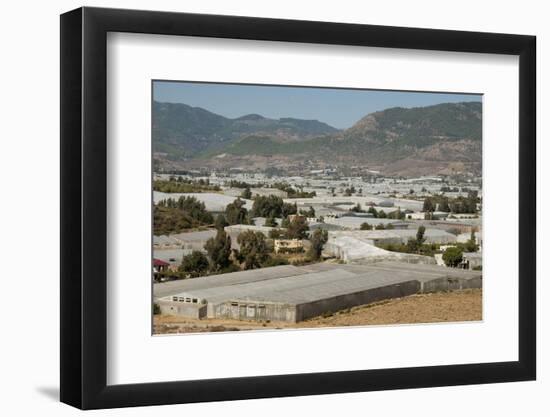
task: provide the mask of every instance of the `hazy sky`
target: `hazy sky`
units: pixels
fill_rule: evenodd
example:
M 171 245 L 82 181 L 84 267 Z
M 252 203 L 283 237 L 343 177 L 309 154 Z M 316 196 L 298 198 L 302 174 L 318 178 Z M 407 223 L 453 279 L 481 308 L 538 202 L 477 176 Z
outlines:
M 449 102 L 481 101 L 481 95 L 467 94 L 427 93 L 391 91 L 288 87 L 205 83 L 155 81 L 153 87 L 154 100 L 162 102 L 184 103 L 194 107 L 200 107 L 229 118 L 234 118 L 253 113 L 271 118 L 292 117 L 302 119 L 316 119 L 338 128 L 348 128 L 365 115 L 372 112 L 392 107 L 417 107 Z

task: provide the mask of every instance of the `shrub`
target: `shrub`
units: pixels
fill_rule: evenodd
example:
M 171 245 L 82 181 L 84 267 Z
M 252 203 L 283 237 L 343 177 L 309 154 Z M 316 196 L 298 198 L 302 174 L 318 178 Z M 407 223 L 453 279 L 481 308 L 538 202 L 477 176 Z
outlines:
M 156 303 L 153 303 L 153 314 L 156 315 L 162 314 L 161 313 L 160 306 Z
M 442 258 L 446 266 L 453 267 L 457 267 L 462 261 L 462 256 L 463 252 L 461 248 L 457 247 L 448 247 L 443 254 Z
M 262 266 L 265 267 L 272 267 L 282 265 L 288 265 L 289 263 L 285 258 L 279 257 L 270 257 L 264 262 Z
M 183 257 L 179 270 L 187 274 L 191 277 L 197 277 L 205 274 L 209 267 L 209 263 L 208 259 L 202 252 L 198 251 L 193 251 L 192 253 Z

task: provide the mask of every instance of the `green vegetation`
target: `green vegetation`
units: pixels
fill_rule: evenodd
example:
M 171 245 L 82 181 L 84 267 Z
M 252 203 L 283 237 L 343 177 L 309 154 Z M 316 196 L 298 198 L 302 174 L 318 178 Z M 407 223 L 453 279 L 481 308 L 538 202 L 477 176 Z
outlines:
M 227 235 L 223 229 L 218 229 L 216 236 L 212 238 L 208 239 L 204 247 L 207 252 L 210 259 L 211 271 L 219 272 L 229 267 L 233 261 L 230 260 L 231 252 L 231 238 Z
M 371 206 L 367 211 L 367 213 L 368 213 L 372 214 L 374 218 L 378 218 L 378 212 L 375 208 Z
M 425 244 L 425 226 L 420 226 L 417 231 L 416 237 L 408 240 L 406 244 L 381 244 L 377 246 L 387 250 L 397 252 L 416 254 L 427 256 L 432 256 L 436 253 L 441 253 L 439 244 Z M 446 265 L 456 267 L 462 260 L 462 256 L 463 252 L 475 252 L 479 249 L 479 245 L 476 243 L 474 231 L 472 231 L 472 236 L 467 242 L 463 243 L 456 242 L 443 253 L 443 259 Z
M 226 215 L 220 214 L 216 217 L 215 222 L 215 224 L 214 225 L 217 230 L 222 230 L 227 226 L 229 225 L 225 216 Z
M 283 265 L 287 265 L 289 264 L 288 260 L 282 257 L 276 256 L 271 256 L 263 263 L 262 267 L 271 267 Z
M 454 187 L 452 188 L 448 186 L 442 186 L 440 189 L 441 192 L 458 192 L 460 191 L 458 187 Z
M 186 179 L 179 177 L 173 177 L 169 180 L 155 180 L 153 183 L 153 190 L 166 193 L 190 193 L 213 192 L 220 191 L 220 187 L 216 185 L 210 185 L 208 180 L 201 179 L 197 181 Z
M 398 219 L 402 220 L 406 218 L 406 213 L 399 208 L 396 210 L 387 213 L 383 210 L 377 211 L 372 205 L 366 212 L 372 214 L 373 218 L 381 218 Z M 357 206 L 353 207 L 350 211 L 359 212 L 365 212 L 364 210 L 363 211 L 358 203 Z
M 252 193 L 250 187 L 246 187 L 241 194 L 241 197 L 245 199 L 251 199 L 252 197 Z
M 270 230 L 268 236 L 271 239 L 280 239 L 284 238 L 284 234 L 282 230 L 280 229 L 272 229 L 274 230 Z
M 192 253 L 183 257 L 182 262 L 178 270 L 183 273 L 188 277 L 195 278 L 206 274 L 209 268 L 209 263 L 208 259 L 202 252 L 198 251 L 193 251 Z
M 285 192 L 286 192 L 288 196 L 288 198 L 311 198 L 316 196 L 316 192 L 314 191 L 310 192 L 306 192 L 301 189 L 297 190 L 289 184 L 287 183 L 275 183 L 271 186 Z
M 451 267 L 456 267 L 462 262 L 463 254 L 463 250 L 459 247 L 454 246 L 452 247 L 447 248 L 443 254 L 442 258 L 446 266 Z
M 237 241 L 240 245 L 240 249 L 236 255 L 237 259 L 242 263 L 244 263 L 244 270 L 259 268 L 268 260 L 270 251 L 264 236 L 261 232 L 254 232 L 250 230 L 239 234 Z
M 455 198 L 451 198 L 444 196 L 440 196 L 426 197 L 423 204 L 423 212 L 433 212 L 437 210 L 445 212 L 460 213 L 471 213 L 475 214 L 477 211 L 477 205 L 480 201 L 476 191 L 470 191 L 467 197 L 460 196 Z
M 225 215 L 226 220 L 230 225 L 239 224 L 249 224 L 248 216 L 248 212 L 246 208 L 244 208 L 245 202 L 239 198 L 234 201 L 226 206 Z
M 425 226 L 420 226 L 417 231 L 415 238 L 409 238 L 406 244 L 401 243 L 397 244 L 382 244 L 378 246 L 389 251 L 416 254 L 427 256 L 433 256 L 439 249 L 439 245 L 435 244 L 426 244 L 424 235 L 425 235 Z
M 303 210 L 302 208 L 299 212 L 300 215 L 310 218 L 314 218 L 316 213 L 315 212 L 314 208 L 310 206 L 308 210 Z
M 424 250 L 423 245 L 425 241 L 426 240 L 424 236 L 425 232 L 425 227 L 423 226 L 419 226 L 419 227 L 416 234 L 416 238 L 412 238 L 408 239 L 407 244 L 408 251 L 409 253 L 413 253 L 426 252 L 422 250 L 423 248 Z
M 353 195 L 356 191 L 356 190 L 354 186 L 349 187 L 351 188 L 346 188 L 344 192 L 344 194 L 345 196 L 349 196 Z
M 253 185 L 243 181 L 233 180 L 233 179 L 228 182 L 229 183 L 226 182 L 225 184 L 230 187 L 233 188 L 252 188 Z M 259 187 L 263 185 L 264 184 L 258 184 L 255 186 Z
M 306 220 L 303 216 L 295 216 L 290 222 L 287 218 L 283 225 L 287 229 L 285 234 L 287 239 L 307 239 L 307 232 L 309 231 L 309 227 Z
M 264 223 L 264 226 L 267 227 L 277 227 L 277 223 L 273 217 L 267 217 Z
M 370 223 L 365 222 L 360 225 L 360 230 L 371 230 L 373 229 L 372 225 L 368 224 Z
M 328 233 L 326 230 L 318 229 L 312 233 L 311 240 L 311 244 L 310 248 L 308 252 L 309 257 L 313 260 L 319 260 L 325 243 L 328 241 Z
M 389 213 L 388 212 L 387 218 L 391 219 L 404 220 L 406 216 L 406 213 L 402 211 L 401 210 L 399 207 L 398 209 Z
M 190 229 L 208 225 L 213 223 L 213 217 L 210 213 L 206 211 L 204 203 L 200 202 L 195 197 L 180 197 L 178 200 L 170 199 L 160 201 L 154 208 L 153 215 L 153 231 L 155 235 L 172 234 L 181 232 Z
M 470 238 L 466 243 L 462 244 L 458 243 L 457 245 L 462 248 L 464 252 L 476 252 L 479 250 L 479 246 L 476 241 L 475 233 L 476 229 L 472 228 L 470 236 Z
M 159 304 L 155 303 L 153 303 L 153 314 L 155 315 L 159 315 L 161 312 Z
M 422 211 L 425 212 L 431 212 L 435 211 L 435 205 L 432 197 L 426 197 L 423 204 L 423 207 Z
M 285 203 L 281 197 L 270 195 L 268 196 L 257 196 L 254 200 L 251 212 L 253 217 L 279 218 L 283 218 L 289 215 L 298 213 L 296 204 Z
M 359 203 L 356 204 L 356 205 L 351 208 L 350 209 L 349 211 L 357 213 L 365 213 L 365 211 L 364 211 Z

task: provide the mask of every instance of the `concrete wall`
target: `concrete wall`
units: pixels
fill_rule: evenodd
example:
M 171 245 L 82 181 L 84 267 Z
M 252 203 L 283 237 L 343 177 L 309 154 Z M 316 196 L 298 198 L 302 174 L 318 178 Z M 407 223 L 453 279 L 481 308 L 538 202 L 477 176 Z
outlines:
M 415 280 L 402 283 L 375 288 L 351 294 L 344 295 L 303 304 L 297 305 L 297 312 L 296 321 L 301 321 L 310 318 L 323 315 L 325 313 L 332 313 L 341 310 L 382 300 L 406 296 L 414 294 L 420 291 L 420 283 Z
M 235 319 L 240 320 L 269 321 L 279 321 L 296 322 L 296 306 L 290 304 L 276 303 L 269 303 L 250 301 L 234 301 L 213 305 L 211 310 L 213 317 Z
M 466 289 L 473 288 L 482 288 L 482 277 L 477 277 L 469 279 L 457 278 L 442 278 L 436 279 L 429 281 L 422 282 L 420 286 L 421 287 L 419 292 L 426 293 L 430 292 L 447 291 Z
M 161 314 L 172 315 L 176 315 L 196 319 L 200 319 L 206 317 L 207 310 L 207 306 L 203 304 L 199 304 L 176 302 L 170 301 L 160 300 L 157 302 L 160 308 Z

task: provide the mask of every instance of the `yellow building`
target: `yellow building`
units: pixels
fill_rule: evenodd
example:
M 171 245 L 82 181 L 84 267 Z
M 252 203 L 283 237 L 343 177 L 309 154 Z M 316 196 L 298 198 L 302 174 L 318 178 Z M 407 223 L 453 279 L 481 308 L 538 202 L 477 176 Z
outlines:
M 274 249 L 275 253 L 296 253 L 303 252 L 304 248 L 303 241 L 298 239 L 274 239 Z

